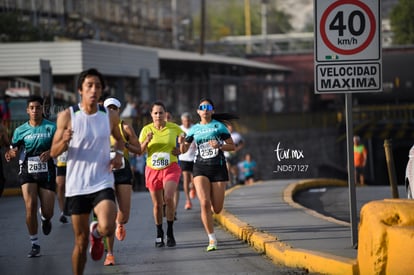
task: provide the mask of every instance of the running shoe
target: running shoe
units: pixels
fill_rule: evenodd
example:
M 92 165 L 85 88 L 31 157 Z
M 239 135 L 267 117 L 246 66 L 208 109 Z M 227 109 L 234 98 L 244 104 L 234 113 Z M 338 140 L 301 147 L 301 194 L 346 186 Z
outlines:
M 155 247 L 161 248 L 159 247 L 164 247 L 165 245 L 164 241 L 162 237 L 157 237 L 155 243 Z
M 176 242 L 174 236 L 167 236 L 167 247 L 172 247 L 176 246 Z
M 191 201 L 187 201 L 184 208 L 186 209 L 184 210 L 191 210 L 192 209 L 192 205 Z
M 67 217 L 63 214 L 61 214 L 59 221 L 63 224 L 69 223 L 68 222 L 68 221 Z
M 116 265 L 115 264 L 115 260 L 114 255 L 107 254 L 107 255 L 104 262 L 104 266 Z
M 43 230 L 44 235 L 49 235 L 51 231 L 52 227 L 51 221 L 49 220 L 43 220 L 42 218 L 41 222 L 42 228 L 42 232 Z
M 39 212 L 41 219 L 41 224 L 42 230 L 44 235 L 49 235 L 52 229 L 52 225 L 50 219 L 45 219 L 42 214 L 41 209 L 42 208 L 39 208 Z
M 210 240 L 209 244 L 206 249 L 207 253 L 208 252 L 212 251 L 217 250 L 217 242 L 213 240 Z
M 126 230 L 123 224 L 117 224 L 116 232 L 116 236 L 119 241 L 123 241 L 125 239 L 126 235 Z
M 28 254 L 27 257 L 30 258 L 35 257 L 39 257 L 40 255 L 40 246 L 35 244 L 33 244 L 31 250 Z
M 96 238 L 93 234 L 94 229 L 97 227 L 98 223 L 97 221 L 93 221 L 90 225 L 90 247 L 89 252 L 91 255 L 92 259 L 96 261 L 101 259 L 103 255 L 104 251 L 104 246 L 102 241 L 102 237 L 98 238 Z
M 190 190 L 189 194 L 191 199 L 194 199 L 196 196 L 196 191 L 194 187 L 193 186 Z

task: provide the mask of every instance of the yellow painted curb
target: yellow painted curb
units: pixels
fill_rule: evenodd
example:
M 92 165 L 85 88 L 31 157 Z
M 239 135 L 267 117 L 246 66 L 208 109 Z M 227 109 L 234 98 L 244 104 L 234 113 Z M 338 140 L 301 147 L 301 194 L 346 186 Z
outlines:
M 21 196 L 22 194 L 21 188 L 5 188 L 3 192 L 2 196 Z
M 316 272 L 326 274 L 341 274 L 348 275 L 359 274 L 357 260 L 303 249 L 294 248 L 289 245 L 279 241 L 277 236 L 260 231 L 248 224 L 241 221 L 233 215 L 224 209 L 220 214 L 214 215 L 214 218 L 224 227 L 238 238 L 248 243 L 258 251 L 265 254 L 275 262 L 284 265 L 297 268 L 303 268 L 311 272 Z M 346 182 L 333 179 L 316 179 L 314 180 L 305 180 L 289 185 L 284 191 L 284 199 L 290 204 L 295 204 L 294 207 L 298 207 L 298 204 L 294 203 L 292 199 L 293 194 L 297 191 L 316 187 L 329 186 L 347 186 Z M 235 190 L 241 187 L 240 185 L 226 191 L 226 196 Z
M 360 274 L 371 274 L 375 275 L 388 274 L 414 274 L 414 268 L 413 264 L 414 258 L 413 250 L 414 252 L 414 200 L 410 199 L 385 199 L 370 202 L 364 205 L 361 210 L 359 228 L 358 257 Z

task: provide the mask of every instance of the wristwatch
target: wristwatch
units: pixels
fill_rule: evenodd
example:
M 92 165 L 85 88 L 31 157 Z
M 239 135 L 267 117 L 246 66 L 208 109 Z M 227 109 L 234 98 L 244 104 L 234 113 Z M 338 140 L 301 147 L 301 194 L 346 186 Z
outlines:
M 129 149 L 127 148 L 129 148 L 129 143 L 127 142 L 125 142 L 125 148 Z

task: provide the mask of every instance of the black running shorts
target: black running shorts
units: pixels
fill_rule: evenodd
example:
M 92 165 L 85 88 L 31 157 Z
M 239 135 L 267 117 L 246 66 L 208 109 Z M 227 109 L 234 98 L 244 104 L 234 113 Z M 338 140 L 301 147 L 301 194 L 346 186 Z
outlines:
M 179 163 L 180 166 L 182 171 L 192 172 L 193 170 L 194 162 L 192 161 L 184 161 L 180 160 Z
M 105 189 L 91 194 L 74 196 L 70 197 L 66 197 L 65 204 L 65 215 L 80 214 L 87 214 L 91 212 L 96 205 L 100 202 L 104 200 L 111 200 L 115 202 L 115 194 L 114 189 L 110 188 Z
M 56 174 L 58 176 L 66 176 L 66 166 L 57 166 L 56 171 L 57 171 Z
M 129 161 L 124 158 L 125 163 L 125 167 L 121 169 L 114 170 L 113 172 L 115 180 L 115 185 L 122 184 L 127 184 L 132 185 L 133 174 L 132 173 L 131 167 Z
M 226 165 L 202 165 L 195 163 L 193 167 L 193 177 L 201 176 L 205 176 L 209 178 L 210 182 L 221 182 L 228 181 L 229 179 L 228 173 Z
M 37 169 L 32 167 L 31 166 L 26 159 L 20 166 L 19 177 L 19 181 L 20 185 L 27 183 L 37 183 L 39 187 L 50 190 L 56 192 L 56 170 L 55 165 L 53 159 L 49 159 L 47 163 L 47 172 L 37 172 L 39 173 L 33 172 Z

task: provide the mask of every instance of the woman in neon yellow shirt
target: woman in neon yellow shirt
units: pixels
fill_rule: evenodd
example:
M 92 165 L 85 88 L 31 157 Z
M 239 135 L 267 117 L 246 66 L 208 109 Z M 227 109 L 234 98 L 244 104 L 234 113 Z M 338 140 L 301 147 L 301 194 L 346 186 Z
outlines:
M 177 141 L 180 142 L 184 139 L 183 135 L 183 131 L 177 124 L 165 121 L 166 109 L 162 102 L 154 102 L 151 107 L 151 115 L 153 122 L 148 124 L 142 128 L 139 138 L 142 152 L 147 151 L 147 158 L 145 171 L 146 185 L 150 193 L 153 204 L 153 211 L 154 219 L 157 229 L 157 235 L 155 243 L 156 248 L 164 246 L 163 216 L 162 209 L 164 202 L 166 205 L 167 233 L 167 246 L 172 247 L 176 245 L 173 230 L 173 226 L 175 210 L 174 195 L 178 185 L 181 174 L 181 170 L 178 164 L 178 160 L 179 148 L 177 148 Z

